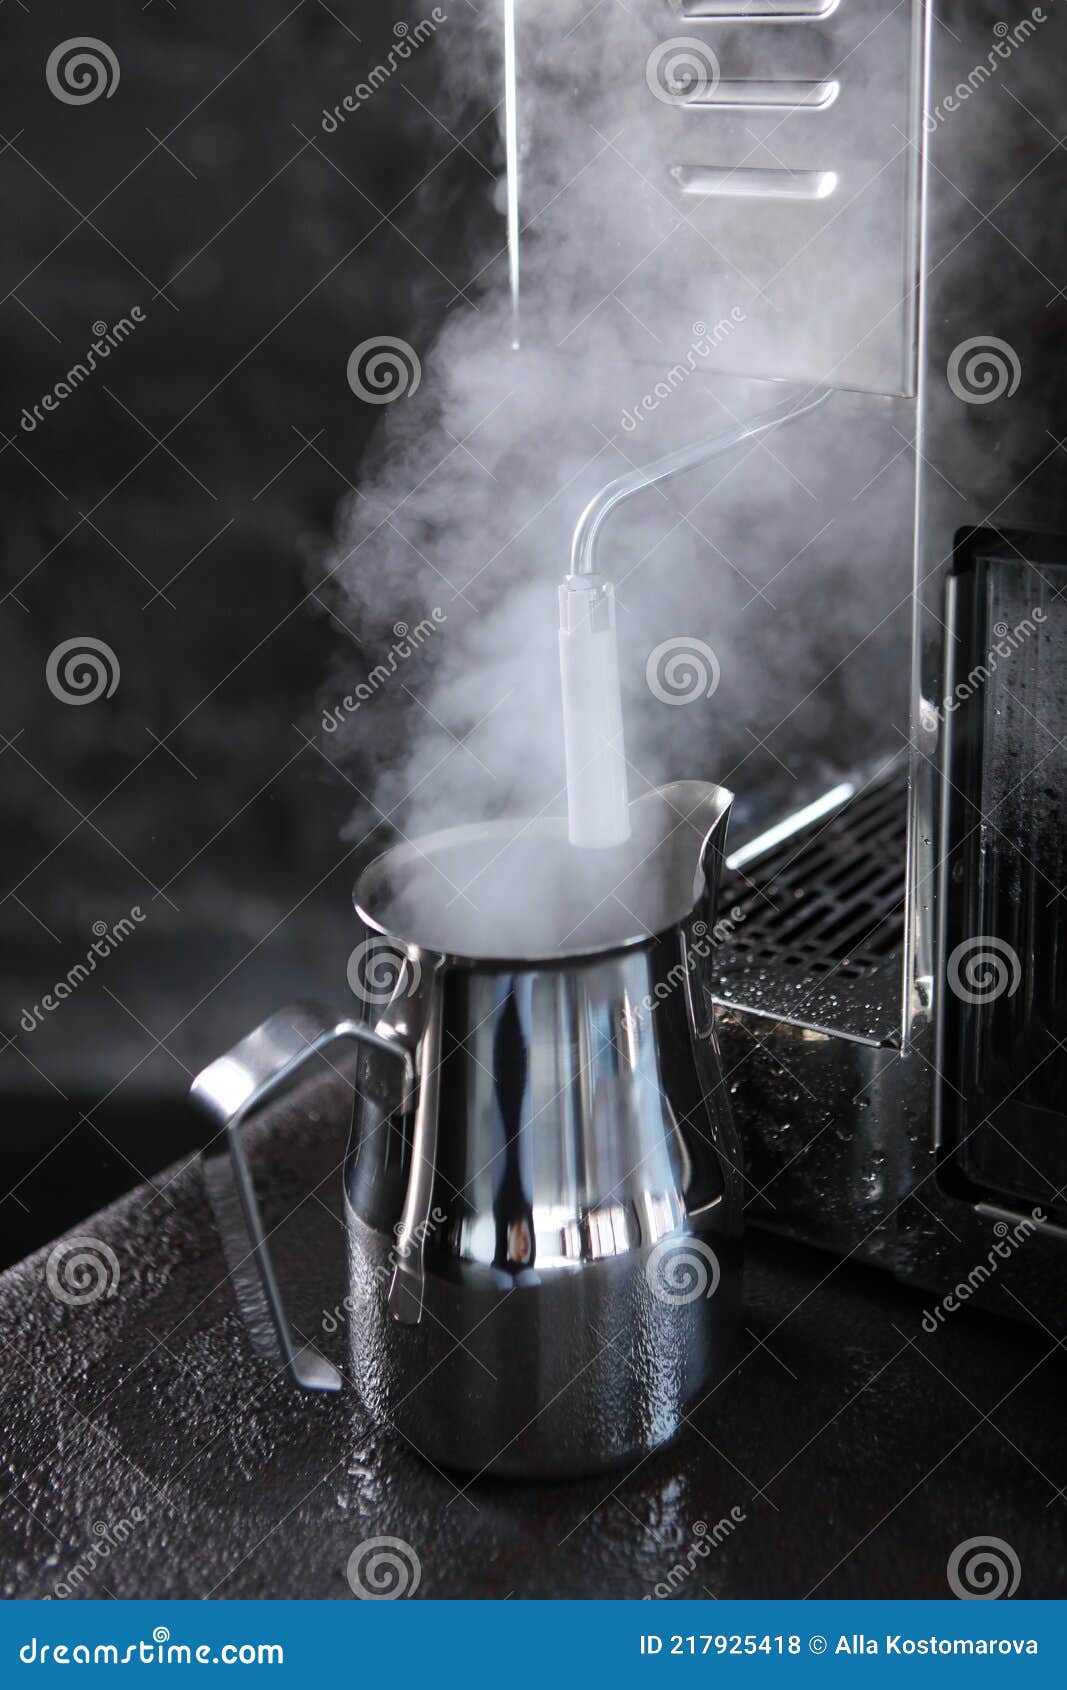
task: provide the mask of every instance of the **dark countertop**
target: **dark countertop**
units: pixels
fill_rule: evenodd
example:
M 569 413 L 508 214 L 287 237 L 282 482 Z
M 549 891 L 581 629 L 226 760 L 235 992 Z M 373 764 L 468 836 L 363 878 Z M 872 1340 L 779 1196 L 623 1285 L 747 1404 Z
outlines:
M 666 1590 L 680 1597 L 947 1597 L 946 1562 L 963 1539 L 993 1536 L 1009 1544 L 1021 1562 L 1020 1597 L 1060 1597 L 1064 1580 L 1063 1352 L 1047 1334 L 961 1313 L 925 1334 L 922 1299 L 873 1272 L 761 1236 L 749 1237 L 744 1356 L 733 1375 L 696 1413 L 692 1430 L 628 1475 L 538 1486 L 480 1482 L 468 1489 L 428 1466 L 390 1430 L 371 1425 L 355 1397 L 304 1397 L 250 1348 L 232 1293 L 197 1159 L 130 1193 L 76 1230 L 113 1252 L 119 1278 L 113 1293 L 78 1307 L 59 1301 L 48 1285 L 47 1248 L 0 1276 L 4 1484 L 0 1512 L 0 1559 L 5 1597 L 350 1597 L 345 1565 L 361 1541 L 388 1535 L 412 1546 L 421 1566 L 420 1597 L 641 1597 Z M 297 1326 L 342 1362 L 343 1329 L 329 1333 L 344 1293 L 338 1169 L 346 1137 L 347 1091 L 333 1076 L 310 1082 L 249 1132 L 251 1153 Z M 671 1567 L 692 1561 L 692 1572 L 668 1586 Z

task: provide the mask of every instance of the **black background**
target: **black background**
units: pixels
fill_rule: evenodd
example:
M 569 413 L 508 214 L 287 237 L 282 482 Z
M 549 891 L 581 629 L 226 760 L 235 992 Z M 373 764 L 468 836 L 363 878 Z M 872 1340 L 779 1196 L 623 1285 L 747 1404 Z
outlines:
M 330 568 L 331 525 L 380 410 L 357 399 L 345 379 L 348 354 L 365 337 L 392 333 L 424 346 L 501 223 L 492 202 L 497 138 L 493 99 L 442 115 L 434 40 L 331 135 L 320 122 L 395 41 L 396 6 L 197 0 L 20 8 L 15 0 L 0 14 L 3 390 L 0 484 L 3 585 L 0 725 L 4 792 L 0 1079 L 6 1104 L 2 1142 L 3 1254 L 13 1260 L 196 1141 L 199 1128 L 181 1101 L 193 1072 L 279 1002 L 344 977 L 354 853 L 339 837 L 354 795 L 314 743 L 319 686 L 351 639 L 316 590 Z M 114 93 L 80 106 L 61 103 L 46 86 L 47 57 L 57 43 L 82 33 L 108 42 L 121 65 Z M 121 669 L 114 695 L 71 707 L 48 691 L 45 663 L 56 644 L 84 634 L 110 645 Z M 137 905 L 145 919 L 87 982 L 29 1033 L 19 1019 L 90 950 L 94 921 L 112 926 Z M 95 321 L 115 322 L 139 305 L 145 321 L 32 433 L 19 421 L 89 349 Z

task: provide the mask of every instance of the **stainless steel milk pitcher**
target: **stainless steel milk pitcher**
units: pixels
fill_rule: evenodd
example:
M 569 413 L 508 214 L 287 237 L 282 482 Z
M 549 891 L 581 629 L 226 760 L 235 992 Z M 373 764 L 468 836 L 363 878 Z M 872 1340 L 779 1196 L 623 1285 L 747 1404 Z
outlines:
M 565 834 L 555 820 L 457 829 L 387 851 L 359 879 L 361 1013 L 341 1019 L 306 1004 L 280 1011 L 196 1079 L 192 1094 L 225 1129 L 264 1321 L 297 1382 L 311 1389 L 337 1389 L 343 1381 L 331 1362 L 292 1340 L 241 1145 L 240 1123 L 317 1051 L 346 1038 L 360 1046 L 356 1111 L 345 1169 L 351 1379 L 369 1411 L 438 1465 L 478 1474 L 541 1476 L 586 1473 L 640 1457 L 678 1431 L 688 1409 L 729 1367 L 739 1317 L 742 1171 L 715 1039 L 711 985 L 715 901 L 732 794 L 704 783 L 679 781 L 634 803 L 634 873 L 625 898 L 638 931 L 599 945 L 583 932 L 545 956 L 464 955 L 443 923 L 438 948 L 390 925 L 410 879 L 431 863 L 450 881 L 459 863 L 494 862 L 521 824 L 539 861 L 566 863 Z

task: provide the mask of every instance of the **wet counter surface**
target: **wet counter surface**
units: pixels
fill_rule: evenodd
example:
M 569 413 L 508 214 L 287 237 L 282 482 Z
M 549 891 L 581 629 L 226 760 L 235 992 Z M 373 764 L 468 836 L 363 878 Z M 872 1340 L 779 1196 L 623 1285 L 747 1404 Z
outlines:
M 354 1395 L 307 1397 L 251 1349 L 236 1306 L 197 1160 L 136 1189 L 76 1230 L 93 1241 L 100 1278 L 74 1276 L 74 1253 L 46 1249 L 0 1276 L 3 1457 L 0 1554 L 5 1597 L 353 1598 L 346 1570 L 358 1546 L 381 1536 L 402 1540 L 400 1577 L 425 1598 L 943 1597 L 952 1594 L 946 1570 L 955 1548 L 973 1538 L 995 1538 L 1020 1597 L 1059 1597 L 1064 1586 L 1067 1455 L 1061 1433 L 1065 1354 L 1048 1333 L 962 1312 L 922 1324 L 928 1300 L 866 1269 L 750 1233 L 742 1358 L 732 1376 L 695 1412 L 691 1430 L 628 1474 L 540 1486 L 466 1481 L 434 1470 L 392 1431 L 370 1424 Z M 335 1079 L 311 1082 L 249 1131 L 250 1154 L 297 1327 L 343 1366 L 343 1238 L 338 1211 L 349 1096 Z

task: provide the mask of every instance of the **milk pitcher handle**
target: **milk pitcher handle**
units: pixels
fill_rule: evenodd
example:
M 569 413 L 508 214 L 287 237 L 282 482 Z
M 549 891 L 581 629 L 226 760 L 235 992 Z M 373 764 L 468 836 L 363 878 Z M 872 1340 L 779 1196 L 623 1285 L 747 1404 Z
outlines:
M 399 1066 L 401 1079 L 396 1106 L 407 1110 L 415 1090 L 414 1057 L 404 1044 L 348 1017 L 340 1017 L 314 1003 L 300 1001 L 275 1013 L 194 1079 L 190 1099 L 225 1133 L 228 1152 L 205 1153 L 205 1178 L 223 1239 L 240 1306 L 255 1347 L 284 1364 L 297 1384 L 308 1390 L 336 1391 L 342 1386 L 341 1372 L 312 1346 L 295 1343 L 273 1268 L 240 1130 L 247 1117 L 271 1097 L 283 1090 L 309 1058 L 346 1038 L 388 1054 Z

